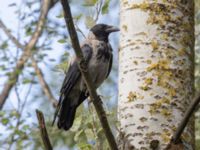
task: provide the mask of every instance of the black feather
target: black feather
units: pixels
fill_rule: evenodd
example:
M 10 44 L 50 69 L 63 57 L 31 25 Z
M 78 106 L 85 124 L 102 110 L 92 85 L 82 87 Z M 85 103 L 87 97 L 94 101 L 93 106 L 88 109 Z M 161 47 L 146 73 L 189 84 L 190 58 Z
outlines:
M 120 30 L 119 29 L 115 27 L 103 24 L 97 24 L 90 30 L 92 35 L 92 36 L 87 37 L 89 38 L 84 42 L 88 42 L 81 47 L 86 63 L 90 64 L 89 67 L 90 67 L 88 71 L 92 73 L 93 81 L 95 84 L 96 88 L 107 78 L 111 70 L 113 57 L 112 54 L 112 49 L 109 43 L 108 42 L 108 37 L 111 32 L 115 32 Z M 85 92 L 87 92 L 86 87 L 82 78 L 81 75 L 78 65 L 76 61 L 75 61 L 71 63 L 71 64 L 64 80 L 60 92 L 61 93 L 54 117 L 53 123 L 51 124 L 54 124 L 57 116 L 58 118 L 58 122 L 57 124 L 60 129 L 68 130 L 73 124 L 76 112 L 77 107 L 87 98 L 89 94 Z M 92 55 L 95 55 L 94 58 Z M 93 53 L 94 50 L 94 54 Z
M 58 116 L 58 128 L 62 128 L 66 130 L 67 130 L 72 126 L 74 119 L 76 111 L 76 109 L 87 97 L 85 91 L 80 91 L 78 92 L 75 90 L 73 88 L 81 78 L 81 74 L 76 61 L 72 63 L 69 68 L 61 88 L 60 93 L 61 91 L 61 97 L 60 95 L 59 101 L 54 117 L 52 124 L 53 125 L 55 121 L 57 116 Z M 82 46 L 82 49 L 84 57 L 87 63 L 90 61 L 92 54 L 92 48 L 87 44 L 86 44 Z M 77 102 L 73 99 L 70 97 L 70 93 L 71 93 L 75 92 L 80 95 Z

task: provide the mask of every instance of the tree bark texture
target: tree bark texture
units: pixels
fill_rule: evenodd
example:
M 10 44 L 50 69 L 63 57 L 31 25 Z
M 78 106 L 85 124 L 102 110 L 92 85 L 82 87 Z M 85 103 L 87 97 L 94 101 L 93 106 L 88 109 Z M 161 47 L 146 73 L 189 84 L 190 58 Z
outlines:
M 120 149 L 135 149 L 144 150 L 155 149 L 164 150 L 169 143 L 181 120 L 188 105 L 190 104 L 193 97 L 194 87 L 194 4 L 193 0 L 121 0 L 120 13 L 121 24 L 120 25 L 121 30 L 120 39 L 119 62 L 119 88 L 118 117 L 120 124 L 120 140 L 119 145 Z M 190 123 L 182 135 L 183 147 L 188 150 L 193 149 L 194 138 L 193 133 L 193 123 Z

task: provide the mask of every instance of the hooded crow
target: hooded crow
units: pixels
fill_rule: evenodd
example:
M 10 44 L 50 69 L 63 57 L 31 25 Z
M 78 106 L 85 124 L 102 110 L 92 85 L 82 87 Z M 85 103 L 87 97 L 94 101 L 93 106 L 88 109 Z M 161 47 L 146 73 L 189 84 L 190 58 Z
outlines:
M 110 33 L 119 31 L 119 29 L 113 26 L 108 25 L 104 24 L 97 24 L 91 28 L 88 36 L 81 46 L 81 49 L 83 53 L 84 58 L 87 64 L 88 70 L 92 78 L 95 88 L 98 88 L 108 76 L 111 70 L 112 64 L 112 49 L 108 38 Z M 64 80 L 61 88 L 59 101 L 57 107 L 53 123 L 54 124 L 57 116 L 58 118 L 57 125 L 59 129 L 69 130 L 73 124 L 77 107 L 89 96 L 86 86 L 84 83 L 82 76 L 77 64 L 76 57 L 71 62 L 67 73 Z

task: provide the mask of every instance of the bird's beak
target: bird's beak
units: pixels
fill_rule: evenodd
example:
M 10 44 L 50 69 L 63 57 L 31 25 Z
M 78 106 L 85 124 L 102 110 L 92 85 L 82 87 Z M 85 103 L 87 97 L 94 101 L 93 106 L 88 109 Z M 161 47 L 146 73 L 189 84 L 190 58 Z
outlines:
M 108 26 L 106 30 L 107 34 L 108 33 L 120 31 L 120 29 L 114 26 Z

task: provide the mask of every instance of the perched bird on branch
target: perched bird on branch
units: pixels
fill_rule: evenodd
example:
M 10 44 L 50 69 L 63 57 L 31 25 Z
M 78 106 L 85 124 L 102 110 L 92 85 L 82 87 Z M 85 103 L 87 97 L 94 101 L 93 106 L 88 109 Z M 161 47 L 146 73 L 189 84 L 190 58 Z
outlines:
M 92 80 L 96 88 L 98 88 L 108 76 L 111 70 L 112 64 L 112 49 L 108 38 L 110 33 L 115 32 L 120 30 L 113 26 L 102 24 L 98 24 L 91 28 L 88 36 L 81 46 L 82 51 L 84 57 L 87 64 L 88 70 L 92 78 Z M 57 116 L 58 120 L 57 124 L 59 129 L 69 130 L 73 123 L 77 107 L 89 96 L 88 92 L 80 71 L 75 57 L 71 63 L 65 78 L 63 82 L 61 90 L 61 94 L 59 100 L 53 123 L 53 125 Z

